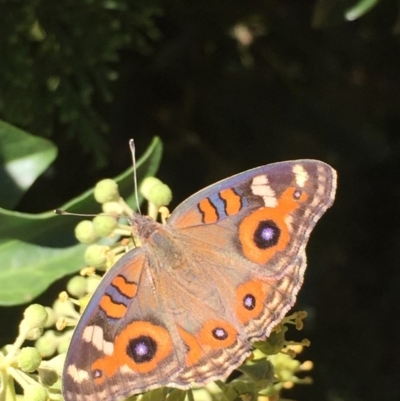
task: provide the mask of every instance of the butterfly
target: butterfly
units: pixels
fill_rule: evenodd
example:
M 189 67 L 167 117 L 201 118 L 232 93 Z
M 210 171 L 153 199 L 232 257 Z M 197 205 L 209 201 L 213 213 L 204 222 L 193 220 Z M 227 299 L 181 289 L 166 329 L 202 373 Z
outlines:
M 218 379 L 224 379 L 250 355 L 252 342 L 265 339 L 293 305 L 302 283 L 306 265 L 305 247 L 312 229 L 334 200 L 336 188 L 336 171 L 319 160 L 297 160 L 265 165 L 222 180 L 192 195 L 174 210 L 165 224 L 158 223 L 148 216 L 135 213 L 130 218 L 133 234 L 140 239 L 141 246 L 129 251 L 107 272 L 85 310 L 74 332 L 65 361 L 63 376 L 63 394 L 66 401 L 116 401 L 128 396 L 163 386 L 187 389 L 192 384 L 202 385 Z

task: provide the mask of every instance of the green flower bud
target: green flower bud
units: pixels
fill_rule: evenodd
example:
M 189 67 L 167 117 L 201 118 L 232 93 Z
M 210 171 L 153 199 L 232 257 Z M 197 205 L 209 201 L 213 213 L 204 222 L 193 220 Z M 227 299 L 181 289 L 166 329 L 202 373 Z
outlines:
M 100 216 L 96 216 L 93 220 L 93 228 L 95 233 L 100 237 L 106 237 L 112 234 L 112 233 L 116 227 L 117 227 L 118 223 L 117 219 L 111 216 L 99 215 Z
M 99 277 L 100 276 L 91 276 L 87 277 L 87 292 L 88 294 L 92 294 L 96 289 L 99 285 L 101 281 Z
M 29 340 L 34 341 L 41 337 L 41 336 L 43 333 L 43 327 L 37 327 L 28 331 L 26 335 L 25 336 L 26 340 Z M 20 328 L 21 326 L 23 322 L 21 322 Z
M 172 198 L 172 193 L 171 189 L 165 184 L 161 183 L 160 184 L 154 185 L 149 192 L 147 200 L 152 203 L 158 207 L 167 205 L 171 202 Z
M 29 401 L 48 401 L 49 397 L 48 392 L 46 388 L 38 384 L 36 385 L 32 385 L 27 387 L 24 392 L 24 400 Z
M 38 327 L 43 327 L 46 322 L 48 318 L 48 315 L 46 310 L 45 307 L 39 304 L 32 304 L 25 309 L 24 314 L 24 320 L 28 323 L 30 324 L 31 328 Z
M 139 191 L 144 197 L 144 198 L 148 200 L 148 197 L 151 190 L 155 185 L 162 184 L 162 181 L 155 177 L 147 177 L 142 181 L 141 185 L 140 183 Z
M 118 189 L 118 184 L 114 180 L 110 179 L 103 179 L 96 184 L 94 191 L 94 197 L 98 203 L 103 203 L 113 201 L 117 201 L 120 197 Z
M 45 308 L 41 305 L 37 304 L 33 304 L 26 309 L 24 313 L 24 319 L 20 322 L 19 328 L 20 334 L 24 336 L 27 340 L 35 340 L 39 338 L 43 332 L 43 328 L 48 316 Z
M 85 277 L 79 276 L 73 276 L 68 282 L 66 288 L 68 292 L 69 293 L 73 296 L 79 298 L 85 295 L 87 291 L 87 280 Z
M 106 254 L 106 253 L 109 249 L 109 247 L 101 245 L 90 245 L 86 250 L 84 255 L 84 259 L 87 264 L 96 268 L 104 267 L 105 266 L 107 261 Z
M 293 379 L 294 374 L 298 369 L 301 363 L 297 360 L 293 359 L 287 354 L 280 353 L 272 356 L 271 355 L 270 360 L 274 367 L 275 374 L 279 377 L 280 381 L 289 381 Z
M 49 330 L 45 332 L 43 336 L 38 339 L 35 344 L 36 349 L 38 350 L 41 355 L 41 356 L 46 358 L 49 357 L 55 353 L 57 348 L 58 343 L 57 336 L 56 336 L 54 331 L 53 330 Z
M 18 355 L 18 365 L 21 370 L 25 372 L 29 373 L 33 372 L 37 370 L 42 360 L 41 356 L 39 352 L 36 348 L 32 347 L 25 347 L 20 350 L 20 352 Z
M 79 314 L 75 309 L 74 305 L 70 300 L 62 301 L 58 299 L 53 303 L 53 308 L 55 312 L 55 314 L 59 317 L 67 317 L 78 318 Z
M 80 242 L 86 244 L 90 244 L 94 242 L 98 239 L 98 237 L 94 230 L 93 223 L 92 221 L 88 220 L 82 220 L 75 228 L 75 236 L 78 240 Z
M 283 368 L 279 371 L 278 375 L 280 380 L 284 382 L 291 381 L 292 377 L 293 379 L 293 374 L 290 370 Z
M 54 312 L 53 309 L 47 306 L 45 308 L 48 315 L 48 317 L 45 323 L 44 327 L 46 328 L 54 326 L 55 323 L 57 318 L 56 317 Z
M 62 339 L 59 343 L 57 349 L 57 353 L 60 354 L 66 353 L 70 344 L 70 339 Z
M 116 202 L 106 202 L 102 204 L 102 209 L 105 214 L 112 215 L 121 216 L 123 213 L 123 208 L 120 203 Z

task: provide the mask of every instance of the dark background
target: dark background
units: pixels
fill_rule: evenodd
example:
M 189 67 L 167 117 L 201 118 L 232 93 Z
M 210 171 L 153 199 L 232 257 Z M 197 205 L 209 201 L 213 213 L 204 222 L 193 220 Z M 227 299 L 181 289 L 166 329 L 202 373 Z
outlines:
M 343 1 L 196 1 L 154 1 L 133 5 L 126 0 L 127 9 L 113 13 L 113 20 L 119 20 L 121 37 L 135 39 L 114 43 L 117 60 L 101 58 L 101 46 L 117 36 L 108 31 L 108 14 L 88 3 L 62 0 L 57 6 L 44 2 L 38 6 L 28 2 L 46 33 L 45 39 L 28 40 L 18 31 L 20 41 L 14 49 L 28 59 L 36 61 L 33 66 L 11 70 L 16 66 L 15 55 L 5 41 L 0 43 L 6 51 L 1 65 L 9 74 L 0 81 L 0 117 L 37 135 L 47 136 L 59 146 L 59 157 L 50 170 L 43 175 L 20 203 L 18 210 L 33 213 L 53 209 L 91 186 L 100 178 L 114 176 L 131 165 L 127 139 L 135 137 L 139 155 L 154 135 L 159 135 L 166 146 L 159 176 L 173 188 L 175 206 L 193 192 L 217 180 L 253 167 L 277 161 L 299 158 L 316 158 L 330 163 L 338 172 L 338 189 L 336 201 L 313 232 L 308 248 L 309 265 L 296 309 L 307 309 L 310 315 L 301 334 L 313 343 L 300 357 L 314 361 L 313 386 L 297 386 L 285 396 L 300 400 L 355 401 L 400 399 L 399 318 L 400 269 L 398 254 L 400 242 L 400 179 L 400 52 L 399 43 L 400 23 L 398 2 L 388 0 L 380 2 L 370 11 L 351 23 L 343 17 L 346 9 L 358 2 Z M 69 44 L 72 55 L 43 53 L 43 45 L 52 38 L 60 41 L 62 49 Z M 8 17 L 32 22 L 32 16 L 19 10 L 15 3 L 6 1 L 1 7 L 10 6 Z M 44 84 L 47 78 L 56 74 L 62 77 L 60 87 L 50 93 Z M 23 92 L 14 81 L 28 70 L 31 76 Z M 49 303 L 62 285 L 58 282 L 40 301 Z M 112 70 L 118 74 L 118 80 L 108 81 L 103 78 Z M 239 23 L 245 27 L 243 36 L 233 34 Z M 9 308 L 16 318 L 15 333 L 20 316 L 17 308 Z M 66 45 L 60 30 L 69 38 Z M 10 20 L 8 30 L 15 30 Z

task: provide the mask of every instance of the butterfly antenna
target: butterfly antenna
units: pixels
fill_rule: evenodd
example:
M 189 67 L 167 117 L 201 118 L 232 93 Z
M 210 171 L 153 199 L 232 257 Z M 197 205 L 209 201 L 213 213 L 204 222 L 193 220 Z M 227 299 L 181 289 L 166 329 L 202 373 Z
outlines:
M 64 210 L 60 209 L 54 209 L 53 212 L 54 213 L 58 215 L 64 215 L 82 217 L 95 217 L 99 215 L 98 213 L 96 214 L 77 213 L 68 212 Z
M 137 177 L 136 162 L 135 151 L 135 147 L 134 140 L 132 139 L 130 139 L 129 144 L 131 151 L 133 166 L 133 174 L 134 186 L 134 190 L 137 208 L 139 214 L 141 214 L 140 206 L 139 201 L 138 192 Z

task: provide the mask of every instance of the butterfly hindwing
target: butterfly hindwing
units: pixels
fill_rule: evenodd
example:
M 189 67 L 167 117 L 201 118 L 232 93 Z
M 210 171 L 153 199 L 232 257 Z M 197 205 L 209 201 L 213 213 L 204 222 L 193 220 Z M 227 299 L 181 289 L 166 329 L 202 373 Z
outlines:
M 93 295 L 74 332 L 65 363 L 63 378 L 64 398 L 68 401 L 110 401 L 168 383 L 181 369 L 183 359 L 179 360 L 178 354 L 183 354 L 177 333 L 174 338 L 165 316 L 167 312 L 155 290 L 148 274 L 149 269 L 146 257 L 140 248 L 131 251 L 117 262 L 105 276 Z M 156 346 L 153 338 L 161 339 Z

